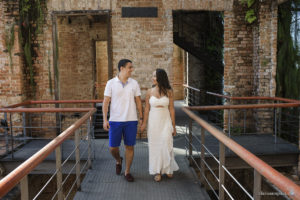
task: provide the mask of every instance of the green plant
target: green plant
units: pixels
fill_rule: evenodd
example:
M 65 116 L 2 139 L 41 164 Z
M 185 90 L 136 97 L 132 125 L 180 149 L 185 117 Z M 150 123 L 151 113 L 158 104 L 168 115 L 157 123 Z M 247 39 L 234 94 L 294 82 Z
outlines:
M 276 82 L 276 96 L 284 97 L 287 98 L 300 99 L 300 53 L 298 43 L 298 28 L 295 28 L 294 32 L 291 32 L 293 26 L 297 26 L 299 23 L 299 17 L 297 17 L 297 10 L 295 13 L 295 6 L 297 9 L 300 5 L 300 0 L 291 0 L 279 6 L 278 13 L 278 26 L 277 47 L 278 45 L 277 54 Z
M 24 56 L 25 64 L 26 67 L 25 72 L 29 72 L 30 82 L 31 87 L 34 95 L 35 86 L 34 77 L 33 57 L 37 56 L 33 48 L 34 45 L 33 42 L 36 39 L 37 35 L 41 33 L 41 28 L 44 21 L 44 14 L 42 4 L 40 0 L 20 0 L 19 3 L 20 21 L 19 38 L 20 44 L 24 52 Z
M 241 0 L 239 1 L 243 4 L 247 4 L 248 11 L 247 9 L 245 16 L 245 20 L 250 24 L 251 24 L 257 20 L 256 11 L 257 10 L 256 7 L 256 1 L 258 0 Z
M 13 24 L 9 27 L 5 29 L 5 38 L 4 40 L 7 51 L 9 55 L 9 62 L 10 60 L 9 64 L 11 69 L 11 73 L 13 73 L 13 66 L 12 53 L 12 49 L 14 45 L 15 35 L 15 31 L 14 29 L 15 23 L 11 23 Z

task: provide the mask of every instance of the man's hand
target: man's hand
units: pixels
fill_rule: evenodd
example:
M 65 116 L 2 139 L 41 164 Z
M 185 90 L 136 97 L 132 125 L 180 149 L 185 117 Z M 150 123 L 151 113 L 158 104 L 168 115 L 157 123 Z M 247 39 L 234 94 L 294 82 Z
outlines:
M 107 131 L 109 130 L 110 126 L 108 121 L 106 120 L 104 120 L 103 125 L 103 129 Z

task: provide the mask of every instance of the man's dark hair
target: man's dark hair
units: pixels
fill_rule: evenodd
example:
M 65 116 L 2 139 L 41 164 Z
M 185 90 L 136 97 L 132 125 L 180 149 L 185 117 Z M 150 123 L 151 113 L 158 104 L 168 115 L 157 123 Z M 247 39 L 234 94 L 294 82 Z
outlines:
M 132 61 L 128 59 L 121 59 L 118 64 L 118 69 L 120 72 L 121 67 L 125 67 L 127 63 L 130 63 L 128 62 L 132 63 Z

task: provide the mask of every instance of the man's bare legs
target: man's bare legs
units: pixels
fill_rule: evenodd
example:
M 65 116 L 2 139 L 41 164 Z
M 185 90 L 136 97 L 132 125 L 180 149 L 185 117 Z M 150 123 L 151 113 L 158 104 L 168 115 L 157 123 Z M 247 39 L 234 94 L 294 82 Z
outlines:
M 125 174 L 126 176 L 129 172 L 130 174 L 130 170 L 134 155 L 134 146 L 129 146 L 125 145 L 125 155 L 126 163 Z M 110 151 L 112 155 L 115 159 L 117 163 L 117 164 L 121 164 L 121 159 L 119 149 L 119 147 L 110 147 Z
M 112 155 L 115 159 L 117 163 L 117 164 L 121 164 L 121 159 L 119 151 L 119 147 L 110 147 L 110 151 Z
M 126 148 L 125 153 L 126 164 L 125 175 L 126 175 L 130 173 L 130 170 L 134 155 L 134 146 L 129 146 L 125 145 L 125 150 Z

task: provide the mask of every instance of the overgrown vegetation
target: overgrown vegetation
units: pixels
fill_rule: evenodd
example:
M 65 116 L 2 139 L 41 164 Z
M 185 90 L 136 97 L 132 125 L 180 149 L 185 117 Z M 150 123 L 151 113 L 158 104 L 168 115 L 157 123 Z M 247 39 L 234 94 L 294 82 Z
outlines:
M 298 40 L 298 25 L 300 25 L 300 19 L 298 19 L 298 15 L 300 15 L 300 0 L 291 0 L 279 6 L 278 14 L 278 40 L 277 63 L 276 83 L 277 85 L 277 96 L 296 99 L 300 99 L 300 56 Z
M 30 84 L 33 95 L 35 92 L 35 87 L 36 83 L 34 81 L 34 76 L 33 57 L 36 57 L 36 52 L 34 51 L 34 47 L 38 47 L 38 45 L 32 43 L 37 37 L 38 34 L 42 32 L 41 28 L 44 21 L 44 16 L 41 1 L 39 0 L 19 0 L 20 24 L 19 34 L 20 44 L 24 52 L 25 67 L 25 73 L 29 75 Z
M 298 36 L 299 38 L 300 12 L 300 0 L 291 0 L 281 4 L 278 8 L 278 28 L 277 61 L 276 84 L 276 96 L 295 99 L 300 99 L 300 58 L 299 43 Z M 282 113 L 280 116 L 282 122 L 286 122 L 281 124 L 280 133 L 279 131 L 280 136 L 292 142 L 297 143 L 299 135 L 299 119 L 296 118 L 299 117 L 299 108 L 288 108 L 282 109 Z

